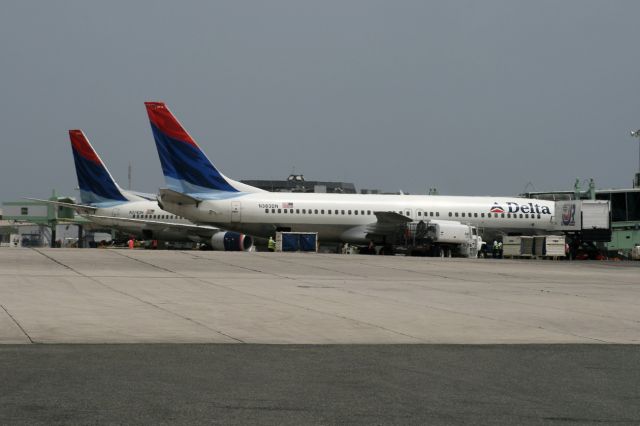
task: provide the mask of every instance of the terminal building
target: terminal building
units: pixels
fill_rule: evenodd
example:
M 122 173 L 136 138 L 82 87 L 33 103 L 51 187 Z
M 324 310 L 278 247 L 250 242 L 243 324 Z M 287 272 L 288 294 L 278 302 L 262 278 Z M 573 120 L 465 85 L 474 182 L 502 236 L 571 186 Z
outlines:
M 305 180 L 303 175 L 299 174 L 292 174 L 285 180 L 243 180 L 240 182 L 271 192 L 287 192 L 332 193 L 336 193 L 353 194 L 357 192 L 354 183 L 342 182 L 320 181 L 309 181 Z
M 89 224 L 88 220 L 76 215 L 72 209 L 61 206 L 55 206 L 39 201 L 22 200 L 16 201 L 2 202 L 2 216 L 0 222 L 0 246 L 11 247 L 81 246 L 84 239 L 84 228 Z M 50 200 L 74 203 L 74 199 L 70 197 L 57 197 L 54 191 Z

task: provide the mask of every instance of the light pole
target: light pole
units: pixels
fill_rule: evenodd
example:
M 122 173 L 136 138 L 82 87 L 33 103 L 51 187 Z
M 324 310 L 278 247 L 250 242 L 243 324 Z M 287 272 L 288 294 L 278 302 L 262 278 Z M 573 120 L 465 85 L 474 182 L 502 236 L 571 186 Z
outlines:
M 639 165 L 634 184 L 635 187 L 640 187 L 640 129 L 639 129 L 635 131 L 631 131 L 631 136 L 637 138 L 639 142 Z

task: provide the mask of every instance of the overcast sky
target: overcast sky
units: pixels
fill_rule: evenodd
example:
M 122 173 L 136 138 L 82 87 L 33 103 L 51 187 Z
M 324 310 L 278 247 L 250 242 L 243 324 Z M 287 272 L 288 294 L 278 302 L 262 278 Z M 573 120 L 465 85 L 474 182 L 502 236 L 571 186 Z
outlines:
M 77 186 L 67 129 L 82 128 L 121 186 L 127 187 L 127 166 L 133 164 L 133 189 L 154 192 L 164 184 L 143 101 L 164 100 L 220 170 L 235 179 L 285 179 L 293 168 L 310 180 L 346 180 L 358 187 L 423 193 L 435 186 L 445 195 L 514 195 L 528 189 L 570 189 L 575 178 L 595 178 L 598 187 L 629 187 L 638 165 L 638 143 L 628 133 L 640 126 L 640 1 L 625 1 L 398 1 L 148 1 L 82 1 L 3 1 L 0 17 L 0 202 L 25 196 L 46 197 L 54 187 L 61 194 L 74 195 Z

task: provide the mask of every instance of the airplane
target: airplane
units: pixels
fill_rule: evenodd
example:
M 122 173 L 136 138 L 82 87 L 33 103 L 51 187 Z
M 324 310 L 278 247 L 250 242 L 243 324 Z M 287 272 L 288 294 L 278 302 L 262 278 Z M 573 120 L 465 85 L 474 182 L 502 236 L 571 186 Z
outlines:
M 217 250 L 248 251 L 254 246 L 252 237 L 234 232 L 230 232 L 211 225 L 201 225 L 191 222 L 180 215 L 176 215 L 159 208 L 155 196 L 122 189 L 115 181 L 99 156 L 93 148 L 82 130 L 69 130 L 69 132 L 82 204 L 44 200 L 36 200 L 48 203 L 72 208 L 79 214 L 99 226 L 113 229 L 148 240 L 159 240 L 177 242 L 202 242 Z
M 516 235 L 543 234 L 553 230 L 554 203 L 550 201 L 503 197 L 419 195 L 338 194 L 316 193 L 280 193 L 268 192 L 228 178 L 217 169 L 163 102 L 145 102 L 146 107 L 167 187 L 160 189 L 158 196 L 159 205 L 166 210 L 199 223 L 205 223 L 261 237 L 273 236 L 276 231 L 317 232 L 319 240 L 325 242 L 346 242 L 352 244 L 385 244 L 391 233 L 396 231 L 399 225 L 409 222 L 448 220 L 476 226 L 485 240 L 507 234 Z

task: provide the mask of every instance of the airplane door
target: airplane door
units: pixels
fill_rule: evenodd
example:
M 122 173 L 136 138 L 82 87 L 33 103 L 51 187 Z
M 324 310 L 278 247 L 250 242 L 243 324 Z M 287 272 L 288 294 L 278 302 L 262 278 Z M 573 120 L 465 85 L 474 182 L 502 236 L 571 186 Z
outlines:
M 233 201 L 232 203 L 231 201 L 231 222 L 235 222 L 236 223 L 241 222 L 241 202 L 237 201 Z

